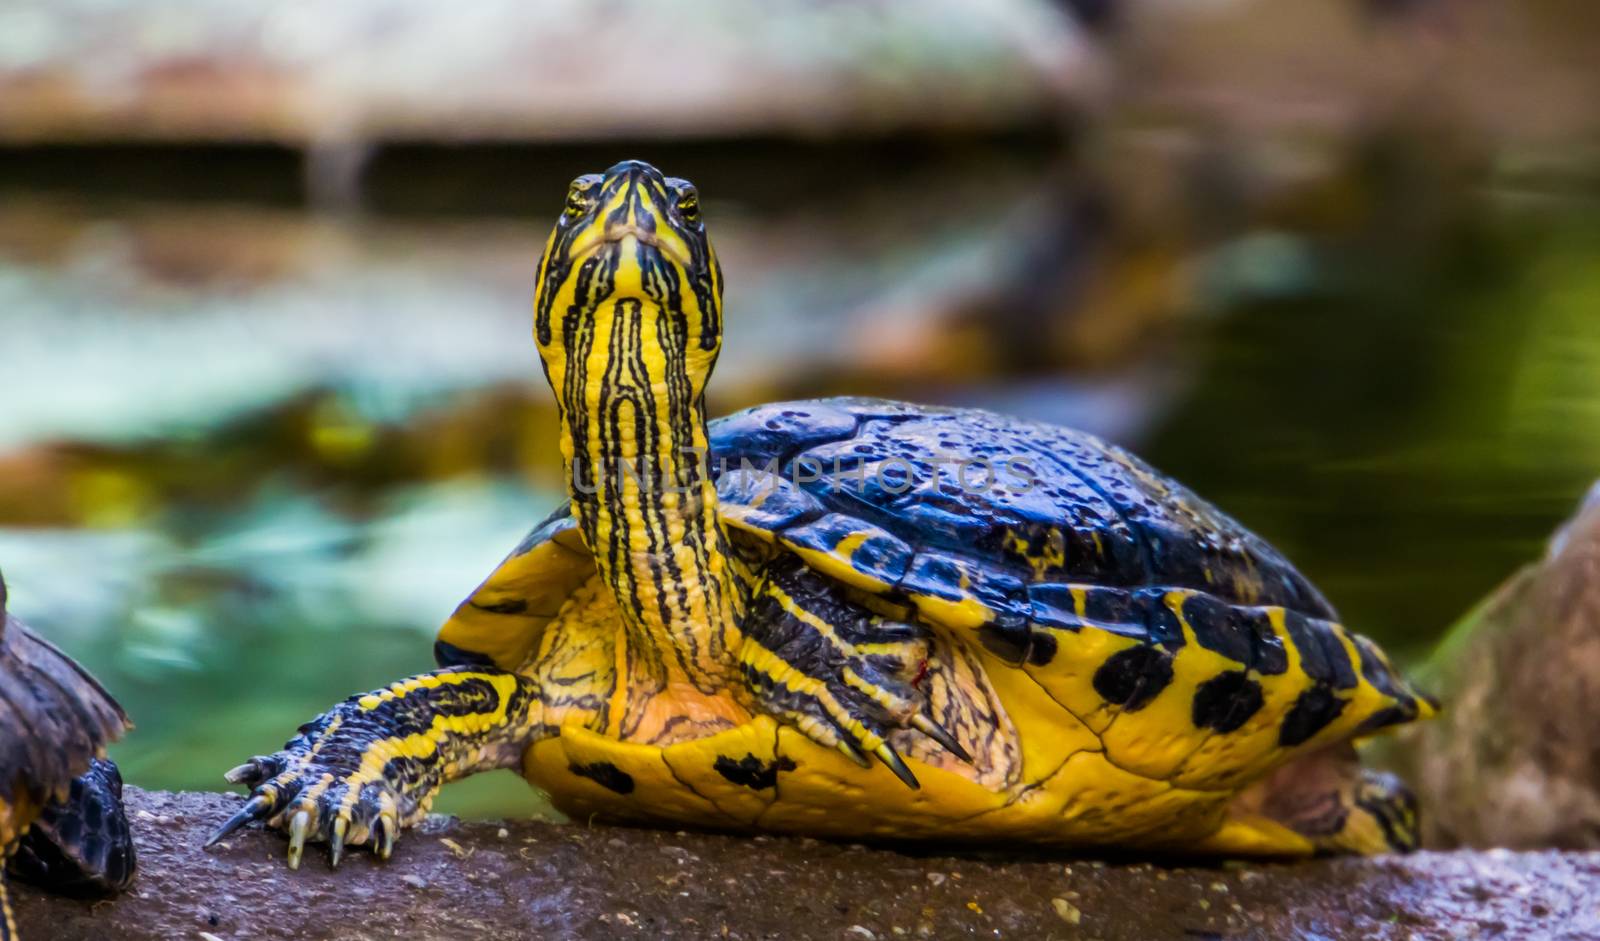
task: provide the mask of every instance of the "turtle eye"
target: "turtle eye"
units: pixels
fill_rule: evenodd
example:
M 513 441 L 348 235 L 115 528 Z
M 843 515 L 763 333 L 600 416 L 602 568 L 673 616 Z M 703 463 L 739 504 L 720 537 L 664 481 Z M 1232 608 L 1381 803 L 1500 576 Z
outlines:
M 600 176 L 593 174 L 586 174 L 575 179 L 569 187 L 562 218 L 568 221 L 574 221 L 584 216 L 594 208 L 601 180 Z
M 697 189 L 686 181 L 674 180 L 674 191 L 676 198 L 676 209 L 681 218 L 687 223 L 694 225 L 698 224 L 700 220 L 700 212 Z

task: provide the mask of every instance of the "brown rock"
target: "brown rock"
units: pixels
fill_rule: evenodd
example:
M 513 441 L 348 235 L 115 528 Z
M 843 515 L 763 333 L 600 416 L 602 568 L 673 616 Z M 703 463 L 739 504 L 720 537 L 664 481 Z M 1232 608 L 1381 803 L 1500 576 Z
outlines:
M 1322 860 L 1288 866 L 1165 867 L 1149 864 L 1073 865 L 1068 875 L 1060 860 L 1000 850 L 961 853 L 960 858 L 796 840 L 520 822 L 463 824 L 444 820 L 405 835 L 388 865 L 353 851 L 337 872 L 328 870 L 323 853 L 310 852 L 298 873 L 285 868 L 283 837 L 255 830 L 242 832 L 211 852 L 199 848 L 207 832 L 240 804 L 237 795 L 149 793 L 128 789 L 143 872 L 132 891 L 111 902 L 55 898 L 21 887 L 15 891 L 21 936 L 32 941 L 180 938 L 258 939 L 453 938 L 457 937 L 818 939 L 915 937 L 1064 939 L 1095 937 L 1111 941 L 1310 938 L 1421 939 L 1468 937 L 1541 937 L 1556 926 L 1569 937 L 1600 937 L 1600 854 L 1426 853 L 1400 858 Z M 930 872 L 950 874 L 942 883 L 926 877 Z M 460 859 L 446 838 L 467 851 Z

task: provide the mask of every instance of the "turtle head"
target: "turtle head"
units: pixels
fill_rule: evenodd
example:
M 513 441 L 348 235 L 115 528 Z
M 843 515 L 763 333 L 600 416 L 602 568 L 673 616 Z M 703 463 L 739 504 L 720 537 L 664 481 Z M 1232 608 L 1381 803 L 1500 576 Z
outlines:
M 629 160 L 617 164 L 602 174 L 584 174 L 573 181 L 539 266 L 535 300 L 535 335 L 547 375 L 564 408 L 582 408 L 584 397 L 600 392 L 601 376 L 610 376 L 609 390 L 624 393 L 629 383 L 668 384 L 682 390 L 685 377 L 696 398 L 713 370 L 721 339 L 721 271 L 705 231 L 696 188 L 686 180 L 666 176 L 646 162 Z
M 605 172 L 574 179 L 539 266 L 535 295 L 535 336 L 546 377 L 555 393 L 569 493 L 582 536 L 634 637 L 653 637 L 659 662 L 679 662 L 695 688 L 710 689 L 710 676 L 722 668 L 717 654 L 732 629 L 731 586 L 723 588 L 727 566 L 714 482 L 710 476 L 704 394 L 720 348 L 722 277 L 703 224 L 695 187 L 640 161 L 622 161 Z

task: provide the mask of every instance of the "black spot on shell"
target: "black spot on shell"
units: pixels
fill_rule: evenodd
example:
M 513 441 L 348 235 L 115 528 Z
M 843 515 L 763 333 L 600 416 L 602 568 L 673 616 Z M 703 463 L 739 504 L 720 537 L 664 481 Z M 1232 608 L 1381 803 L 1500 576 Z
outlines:
M 1376 646 L 1364 636 L 1351 634 L 1351 639 L 1359 653 L 1361 675 L 1368 683 L 1381 692 L 1397 700 L 1405 700 L 1410 698 Z
M 1028 660 L 1030 650 L 1035 634 L 1024 625 L 1005 625 L 992 622 L 983 625 L 978 631 L 979 640 L 986 649 L 1012 666 L 1020 666 Z
M 1046 666 L 1054 659 L 1058 650 L 1058 643 L 1055 637 L 1043 631 L 1033 631 L 1032 636 L 1032 643 L 1028 653 L 1028 663 L 1035 666 Z
M 757 790 L 761 790 L 776 787 L 778 772 L 783 771 L 793 771 L 796 767 L 795 763 L 786 756 L 780 756 L 770 765 L 765 764 L 752 754 L 747 754 L 745 758 L 736 761 L 728 756 L 718 756 L 713 766 L 715 770 L 730 782 Z
M 1242 665 L 1252 664 L 1254 634 L 1250 620 L 1250 612 L 1222 602 L 1210 595 L 1196 594 L 1185 599 L 1182 606 L 1184 614 L 1200 646 L 1220 654 Z
M 1120 651 L 1112 656 L 1095 672 L 1092 682 L 1097 693 L 1109 703 L 1120 706 L 1127 711 L 1135 711 L 1150 703 L 1173 679 L 1172 656 L 1156 647 L 1140 646 Z
M 1284 614 L 1285 624 L 1289 638 L 1300 653 L 1302 670 L 1314 680 L 1341 689 L 1352 689 L 1357 683 L 1356 673 L 1347 651 L 1339 639 L 1337 626 L 1329 621 L 1309 618 L 1294 611 L 1286 610 Z
M 1345 700 L 1339 699 L 1327 686 L 1317 685 L 1302 692 L 1292 705 L 1285 718 L 1279 734 L 1279 745 L 1286 747 L 1296 746 L 1310 739 L 1338 717 L 1345 707 Z
M 1239 728 L 1263 707 L 1264 697 L 1261 685 L 1242 671 L 1228 671 L 1219 674 L 1199 685 L 1193 700 L 1192 719 L 1196 728 L 1206 728 L 1221 733 L 1231 732 Z
M 569 771 L 575 775 L 589 779 L 619 794 L 631 794 L 635 787 L 635 782 L 630 775 L 608 762 L 597 762 L 583 765 L 569 763 Z
M 1282 639 L 1272 631 L 1264 613 L 1258 622 L 1254 650 L 1254 659 L 1251 665 L 1253 670 L 1266 675 L 1281 675 L 1287 672 L 1288 660 Z

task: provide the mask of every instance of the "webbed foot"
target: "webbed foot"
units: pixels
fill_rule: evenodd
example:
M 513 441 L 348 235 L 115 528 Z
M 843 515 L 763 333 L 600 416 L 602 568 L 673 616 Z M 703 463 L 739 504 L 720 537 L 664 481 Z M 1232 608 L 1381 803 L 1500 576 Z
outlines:
M 819 743 L 837 749 L 864 767 L 875 756 L 909 787 L 918 788 L 919 782 L 888 740 L 892 729 L 916 729 L 964 761 L 972 760 L 955 736 L 932 718 L 924 692 L 917 687 L 927 673 L 929 634 L 918 624 L 881 618 L 842 595 L 837 586 L 799 563 L 771 569 L 751 606 L 740 656 L 743 678 L 760 703 Z

